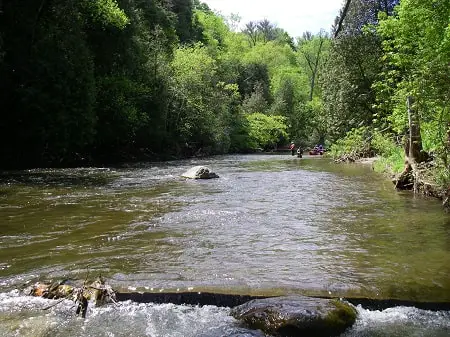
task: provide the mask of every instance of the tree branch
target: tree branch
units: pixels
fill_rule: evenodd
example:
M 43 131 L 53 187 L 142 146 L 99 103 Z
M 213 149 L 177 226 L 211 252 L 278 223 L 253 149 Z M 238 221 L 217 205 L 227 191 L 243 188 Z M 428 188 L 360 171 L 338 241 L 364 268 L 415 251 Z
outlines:
M 346 0 L 346 3 L 342 13 L 339 19 L 338 25 L 334 34 L 334 38 L 336 38 L 340 31 L 342 27 L 343 22 L 346 16 L 350 6 L 351 2 L 351 0 Z

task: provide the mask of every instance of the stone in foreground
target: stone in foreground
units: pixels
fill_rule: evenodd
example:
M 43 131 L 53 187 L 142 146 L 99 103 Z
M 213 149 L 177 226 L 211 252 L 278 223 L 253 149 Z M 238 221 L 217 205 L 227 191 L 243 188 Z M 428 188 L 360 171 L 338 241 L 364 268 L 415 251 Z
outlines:
M 270 298 L 253 300 L 232 309 L 231 314 L 237 319 L 242 321 L 249 327 L 253 329 L 259 329 L 268 334 L 278 336 L 308 336 L 323 337 L 338 336 L 354 324 L 357 314 L 355 308 L 350 304 L 339 300 L 329 299 L 314 298 L 302 296 L 288 296 L 284 297 L 274 297 Z
M 182 174 L 182 177 L 192 179 L 206 179 L 219 178 L 219 177 L 216 173 L 212 172 L 211 172 L 209 168 L 205 166 L 195 166 L 188 170 Z

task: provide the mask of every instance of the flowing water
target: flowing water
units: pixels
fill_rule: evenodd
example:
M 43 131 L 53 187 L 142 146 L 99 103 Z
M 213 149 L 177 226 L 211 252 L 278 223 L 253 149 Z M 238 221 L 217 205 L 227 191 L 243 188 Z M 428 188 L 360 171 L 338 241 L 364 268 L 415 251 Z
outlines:
M 390 182 L 364 165 L 337 165 L 324 158 L 309 157 L 300 159 L 285 155 L 247 155 L 158 163 L 145 163 L 118 168 L 43 169 L 4 173 L 0 178 L 0 336 L 262 336 L 256 332 L 247 330 L 230 316 L 228 308 L 126 302 L 99 308 L 89 307 L 86 320 L 75 317 L 73 303 L 65 301 L 47 310 L 41 310 L 51 305 L 53 301 L 24 296 L 19 290 L 25 285 L 40 280 L 67 278 L 82 283 L 85 278 L 101 274 L 115 289 L 150 292 L 205 291 L 225 293 L 269 295 L 294 294 L 407 299 L 421 301 L 450 301 L 450 218 L 436 200 L 413 196 L 407 192 L 396 192 Z M 446 311 L 428 311 L 415 308 L 397 307 L 378 312 L 359 307 L 357 324 L 342 336 L 450 336 L 450 313 Z M 219 179 L 198 181 L 179 178 L 184 171 L 195 165 L 207 165 L 219 175 Z

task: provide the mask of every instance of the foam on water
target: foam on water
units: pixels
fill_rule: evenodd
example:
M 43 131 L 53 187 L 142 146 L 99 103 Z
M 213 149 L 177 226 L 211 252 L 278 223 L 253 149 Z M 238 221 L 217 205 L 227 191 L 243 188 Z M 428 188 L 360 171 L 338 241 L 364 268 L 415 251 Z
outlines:
M 14 336 L 34 337 L 55 336 L 78 336 L 82 337 L 105 336 L 191 337 L 246 336 L 264 336 L 259 332 L 246 329 L 229 315 L 229 308 L 220 308 L 213 306 L 187 306 L 183 305 L 122 302 L 118 305 L 111 304 L 100 308 L 89 305 L 86 320 L 76 316 L 74 302 L 64 301 L 56 305 L 55 301 L 21 295 L 19 291 L 15 290 L 7 293 L 0 293 L 0 335 L 5 337 Z M 358 319 L 354 326 L 341 336 L 346 337 L 415 337 L 419 336 L 442 337 L 450 335 L 450 312 L 442 311 L 434 312 L 408 307 L 397 307 L 379 311 L 370 311 L 358 306 Z M 48 309 L 43 309 L 55 305 Z
M 43 309 L 58 302 L 39 298 L 22 296 L 17 290 L 6 293 L 0 294 L 0 335 L 5 337 L 14 336 L 29 336 L 37 337 L 52 336 L 56 337 L 61 336 L 145 336 L 158 337 L 241 336 L 260 336 L 260 334 L 240 327 L 235 319 L 228 315 L 230 309 L 211 306 L 188 306 L 169 304 L 149 304 L 129 302 L 122 302 L 118 305 L 108 305 L 97 309 L 92 305 L 88 306 L 87 319 L 76 317 L 74 303 L 70 301 L 64 301 L 47 310 Z
M 382 311 L 374 310 L 376 311 L 367 310 L 358 305 L 358 318 L 356 323 L 350 330 L 345 333 L 343 337 L 416 337 L 420 336 L 433 337 L 442 337 L 450 335 L 450 312 L 446 311 L 432 311 L 422 310 L 412 307 L 396 307 L 387 309 Z

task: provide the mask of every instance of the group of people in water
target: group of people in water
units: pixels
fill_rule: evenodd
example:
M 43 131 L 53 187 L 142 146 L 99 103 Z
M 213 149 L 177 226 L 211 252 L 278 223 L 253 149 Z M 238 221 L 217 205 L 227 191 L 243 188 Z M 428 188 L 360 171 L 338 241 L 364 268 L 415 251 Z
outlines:
M 296 151 L 297 156 L 297 157 L 302 158 L 303 151 L 301 147 L 299 146 L 295 152 L 295 143 L 293 142 L 292 141 L 289 147 L 289 148 L 291 151 L 291 155 L 294 157 Z M 319 145 L 315 145 L 313 149 L 310 153 L 310 155 L 312 151 L 314 154 L 323 154 L 323 153 L 325 150 L 322 144 L 317 144 Z

